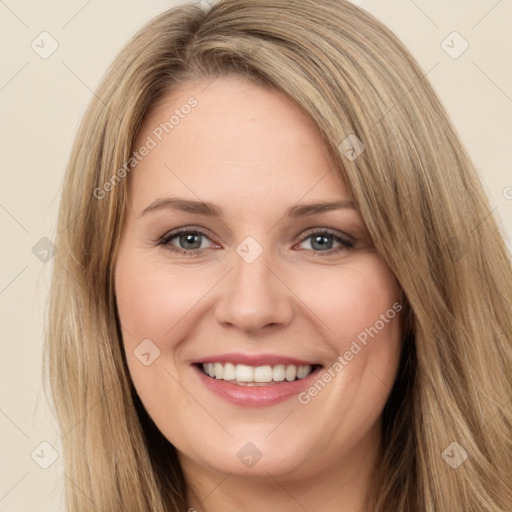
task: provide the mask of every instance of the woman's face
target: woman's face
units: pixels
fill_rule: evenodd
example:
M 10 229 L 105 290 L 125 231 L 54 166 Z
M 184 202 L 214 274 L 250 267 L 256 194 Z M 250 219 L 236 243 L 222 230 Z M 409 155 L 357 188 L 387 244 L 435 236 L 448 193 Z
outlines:
M 397 372 L 401 340 L 399 288 L 394 277 L 375 250 L 368 233 L 313 124 L 287 97 L 234 76 L 175 89 L 145 120 L 136 142 L 140 161 L 130 175 L 130 200 L 115 267 L 115 288 L 128 365 L 136 389 L 146 409 L 161 432 L 176 448 L 186 471 L 216 472 L 289 478 L 367 464 L 379 441 L 379 419 Z

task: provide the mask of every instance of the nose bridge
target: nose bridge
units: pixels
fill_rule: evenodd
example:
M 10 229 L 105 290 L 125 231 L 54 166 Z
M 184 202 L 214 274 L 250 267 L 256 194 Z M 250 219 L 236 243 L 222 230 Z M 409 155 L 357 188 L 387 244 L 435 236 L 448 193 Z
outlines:
M 293 313 L 290 293 L 280 280 L 274 275 L 273 264 L 270 250 L 265 250 L 250 237 L 238 246 L 233 258 L 234 269 L 230 274 L 216 309 L 217 320 L 221 323 L 234 325 L 246 331 L 255 331 L 271 324 L 285 324 L 290 321 Z

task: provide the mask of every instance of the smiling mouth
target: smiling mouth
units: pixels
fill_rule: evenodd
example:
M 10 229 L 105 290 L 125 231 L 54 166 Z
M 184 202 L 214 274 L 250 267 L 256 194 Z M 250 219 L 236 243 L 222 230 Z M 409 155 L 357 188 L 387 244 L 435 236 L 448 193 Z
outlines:
M 215 362 L 217 363 L 200 363 L 196 365 L 205 375 L 213 379 L 220 380 L 242 386 L 267 386 L 304 379 L 313 373 L 316 369 L 321 367 L 321 365 L 290 365 L 280 364 L 274 365 L 252 366 L 240 364 L 224 363 Z

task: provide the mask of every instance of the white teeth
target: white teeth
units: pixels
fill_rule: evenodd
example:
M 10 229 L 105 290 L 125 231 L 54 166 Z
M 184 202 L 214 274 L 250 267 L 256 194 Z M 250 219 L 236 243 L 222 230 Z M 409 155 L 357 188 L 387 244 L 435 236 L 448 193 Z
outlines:
M 244 365 L 238 364 L 235 369 L 235 378 L 237 381 L 252 382 L 254 381 L 253 377 L 254 371 L 252 367 Z
M 215 378 L 220 379 L 224 378 L 223 377 L 223 365 L 219 363 L 214 363 L 214 366 Z
M 291 381 L 295 380 L 295 379 L 297 375 L 297 369 L 295 366 L 289 365 L 288 365 L 285 372 L 285 376 L 286 380 Z
M 234 365 L 230 363 L 226 363 L 224 366 L 223 379 L 226 380 L 235 380 L 236 373 Z
M 272 371 L 272 380 L 279 382 L 283 381 L 285 378 L 285 365 L 281 364 L 279 364 L 274 367 Z
M 297 378 L 300 379 L 301 379 L 307 376 L 309 373 L 308 367 L 304 366 L 299 366 L 297 370 Z
M 272 379 L 273 372 L 272 371 L 272 367 L 267 365 L 268 366 L 255 367 L 253 373 L 253 381 L 262 383 L 265 382 L 270 382 Z
M 217 363 L 202 363 L 203 372 L 213 378 L 228 381 L 235 381 L 238 383 L 260 383 L 281 382 L 285 380 L 290 381 L 307 377 L 313 369 L 311 365 L 303 365 L 299 366 L 279 364 L 274 366 L 267 365 L 263 366 L 255 367 L 239 364 L 235 365 L 231 363 Z

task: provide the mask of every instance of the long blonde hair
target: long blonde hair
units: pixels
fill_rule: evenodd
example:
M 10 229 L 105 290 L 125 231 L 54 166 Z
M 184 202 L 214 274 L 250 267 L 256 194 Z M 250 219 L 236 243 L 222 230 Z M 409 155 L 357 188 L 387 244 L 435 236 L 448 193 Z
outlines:
M 128 172 L 119 172 L 129 160 L 137 132 L 149 110 L 178 83 L 235 73 L 289 95 L 317 125 L 341 175 L 350 190 L 380 254 L 395 275 L 406 298 L 407 319 L 399 374 L 384 411 L 382 452 L 374 491 L 376 511 L 453 512 L 510 511 L 512 507 L 512 287 L 511 260 L 474 168 L 436 94 L 410 54 L 388 29 L 366 12 L 344 0 L 223 0 L 207 11 L 194 4 L 176 7 L 151 20 L 118 55 L 88 108 L 75 141 L 66 174 L 59 215 L 57 244 L 45 349 L 48 380 L 62 434 L 67 505 L 69 512 L 103 511 L 187 511 L 185 483 L 174 447 L 165 439 L 147 415 L 132 386 L 123 351 L 113 285 L 113 268 L 127 197 Z M 346 140 L 363 142 L 365 149 L 357 159 L 347 157 Z M 454 449 L 462 462 L 456 469 L 448 463 Z

